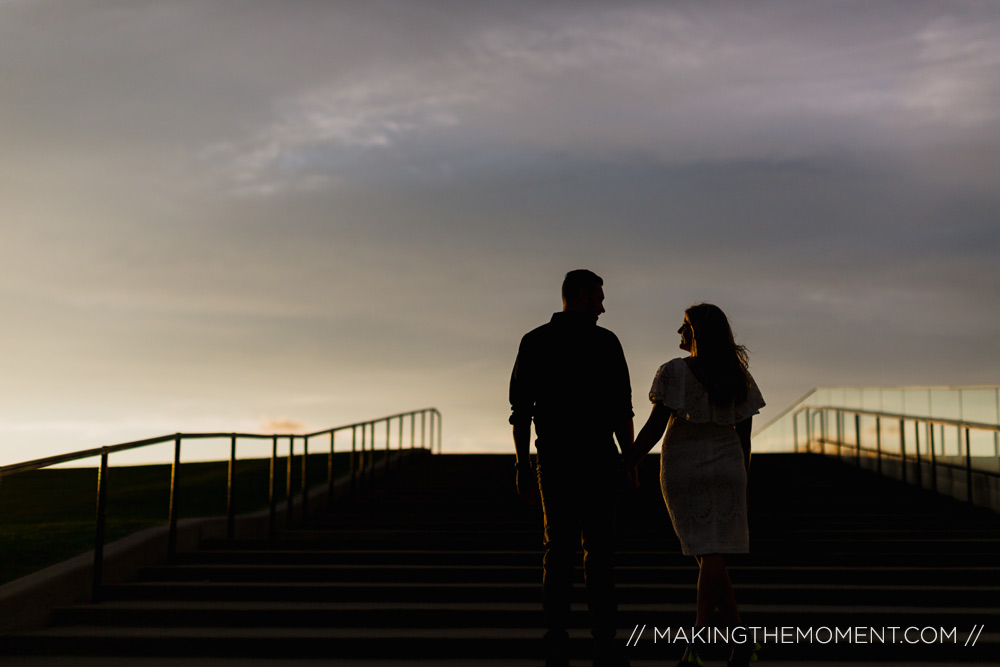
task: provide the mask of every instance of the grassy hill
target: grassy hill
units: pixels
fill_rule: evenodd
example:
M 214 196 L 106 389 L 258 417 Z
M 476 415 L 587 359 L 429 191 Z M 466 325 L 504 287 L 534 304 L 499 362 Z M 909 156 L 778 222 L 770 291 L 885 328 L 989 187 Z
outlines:
M 4 478 L 0 487 L 0 584 L 4 583 L 93 549 L 95 539 L 97 472 L 95 468 L 61 468 L 34 471 Z M 107 543 L 147 528 L 168 523 L 170 465 L 157 465 L 112 467 L 109 472 L 107 531 Z M 178 518 L 217 516 L 226 514 L 228 461 L 181 464 Z M 234 500 L 237 514 L 268 507 L 269 459 L 248 459 L 237 461 Z M 309 459 L 309 486 L 326 481 L 327 454 L 310 454 Z M 285 498 L 287 459 L 278 459 L 276 469 L 279 502 Z M 337 453 L 334 458 L 334 476 L 347 474 L 350 453 Z M 301 455 L 293 459 L 293 493 L 301 490 Z

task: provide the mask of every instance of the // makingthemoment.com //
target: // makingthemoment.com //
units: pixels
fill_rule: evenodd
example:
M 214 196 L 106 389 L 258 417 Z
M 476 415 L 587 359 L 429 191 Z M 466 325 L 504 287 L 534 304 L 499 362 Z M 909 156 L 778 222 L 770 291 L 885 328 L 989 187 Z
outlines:
M 640 642 L 702 644 L 724 643 L 743 644 L 749 642 L 764 644 L 829 643 L 870 644 L 927 644 L 948 643 L 974 646 L 985 626 L 976 624 L 969 633 L 960 635 L 957 627 L 909 626 L 886 626 L 882 627 L 862 626 L 834 627 L 827 626 L 811 627 L 785 626 L 741 626 L 730 628 L 706 627 L 672 627 L 660 628 L 637 624 L 627 642 L 627 646 L 637 646 Z

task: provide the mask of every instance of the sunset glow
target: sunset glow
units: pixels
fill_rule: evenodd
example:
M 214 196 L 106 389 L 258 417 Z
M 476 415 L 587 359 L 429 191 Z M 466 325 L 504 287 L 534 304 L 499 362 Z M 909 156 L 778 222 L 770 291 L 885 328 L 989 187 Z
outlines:
M 5 256 L 0 268 L 0 464 L 179 431 L 303 432 L 434 405 L 444 413 L 444 451 L 511 451 L 507 384 L 520 336 L 560 309 L 559 285 L 566 270 L 587 267 L 604 277 L 607 312 L 599 322 L 619 335 L 628 359 L 636 414 L 646 416 L 648 389 L 658 365 L 679 354 L 675 332 L 688 305 L 709 300 L 726 310 L 768 402 L 761 424 L 813 386 L 996 384 L 1000 359 L 1000 5 L 989 3 L 838 2 L 500 3 L 394 2 L 124 2 L 0 1 L 0 240 Z

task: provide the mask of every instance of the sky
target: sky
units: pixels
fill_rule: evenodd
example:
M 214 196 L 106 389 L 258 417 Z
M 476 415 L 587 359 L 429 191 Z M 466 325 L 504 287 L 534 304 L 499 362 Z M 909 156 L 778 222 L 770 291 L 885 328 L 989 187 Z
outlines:
M 179 431 L 307 432 L 432 405 L 443 411 L 445 451 L 511 451 L 507 386 L 520 337 L 561 308 L 559 287 L 566 270 L 588 267 L 604 277 L 607 313 L 600 320 L 621 338 L 630 367 L 638 427 L 648 413 L 647 391 L 658 365 L 681 354 L 676 333 L 687 305 L 708 300 L 726 311 L 768 403 L 759 425 L 816 385 L 994 385 L 1000 364 L 1000 3 L 970 1 L 540 2 L 161 0 L 0 0 L 0 464 Z

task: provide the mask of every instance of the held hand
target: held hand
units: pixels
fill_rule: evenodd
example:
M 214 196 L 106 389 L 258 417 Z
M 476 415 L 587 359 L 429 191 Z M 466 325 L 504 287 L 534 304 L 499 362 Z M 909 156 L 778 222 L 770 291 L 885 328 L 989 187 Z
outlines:
M 516 485 L 517 491 L 521 498 L 531 505 L 537 504 L 538 500 L 538 492 L 537 479 L 534 469 L 530 468 L 518 468 L 516 471 Z
M 637 468 L 635 465 L 629 465 L 626 461 L 626 465 L 625 472 L 627 477 L 630 483 L 633 488 L 639 488 L 640 484 Z
M 632 455 L 627 455 L 623 457 L 620 470 L 624 475 L 627 480 L 627 485 L 633 488 L 639 488 L 639 481 L 637 467 L 637 462 Z

